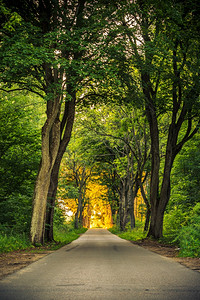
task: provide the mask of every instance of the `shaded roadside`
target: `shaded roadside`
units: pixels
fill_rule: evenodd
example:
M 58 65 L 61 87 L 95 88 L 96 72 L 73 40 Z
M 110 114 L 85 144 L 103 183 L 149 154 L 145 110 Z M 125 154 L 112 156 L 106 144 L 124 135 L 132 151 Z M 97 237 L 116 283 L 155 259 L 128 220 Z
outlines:
M 180 249 L 175 246 L 164 244 L 159 243 L 159 242 L 147 239 L 143 239 L 145 240 L 131 241 L 131 243 L 138 245 L 163 256 L 171 258 L 176 261 L 189 268 L 190 269 L 200 272 L 200 258 L 182 257 L 178 257 L 179 251 Z

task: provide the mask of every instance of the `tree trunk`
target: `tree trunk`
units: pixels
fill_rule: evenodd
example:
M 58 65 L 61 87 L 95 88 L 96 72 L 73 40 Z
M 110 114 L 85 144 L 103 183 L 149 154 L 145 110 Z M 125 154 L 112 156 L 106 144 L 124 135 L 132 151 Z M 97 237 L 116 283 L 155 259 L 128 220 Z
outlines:
M 52 170 L 51 175 L 50 184 L 48 192 L 48 202 L 46 216 L 46 221 L 45 240 L 48 241 L 53 241 L 53 222 L 55 203 L 58 184 L 58 182 L 59 170 L 61 161 L 71 137 L 71 134 L 74 122 L 75 110 L 75 97 L 76 97 L 75 93 L 71 96 L 73 96 L 73 100 L 66 102 L 65 106 L 65 110 L 62 122 L 61 121 L 60 140 L 60 144 L 55 163 Z
M 147 208 L 145 219 L 144 231 L 147 232 L 149 227 L 150 219 L 151 215 L 151 211 L 150 208 Z
M 127 218 L 128 212 L 127 203 L 126 186 L 126 179 L 121 179 L 120 188 L 120 203 L 119 207 L 120 223 L 120 227 L 121 231 L 125 231 L 125 227 L 127 222 Z
M 53 224 L 54 212 L 56 196 L 58 183 L 58 176 L 59 172 L 60 164 L 59 162 L 56 162 L 53 167 L 51 175 L 50 184 L 48 192 L 47 201 L 46 217 L 45 234 L 45 241 L 52 241 L 54 240 L 53 235 Z
M 150 226 L 148 234 L 148 236 L 152 236 L 153 238 L 158 239 L 162 237 L 163 235 L 163 224 L 164 214 L 165 210 L 170 198 L 170 194 L 171 190 L 170 185 L 170 178 L 173 162 L 176 155 L 176 146 L 178 135 L 178 131 L 176 126 L 172 123 L 169 128 L 167 145 L 166 148 L 165 162 L 164 171 L 162 182 L 162 184 L 159 197 L 157 196 L 156 206 L 155 204 L 152 208 L 152 203 L 154 204 L 156 202 L 151 202 L 151 219 Z
M 78 199 L 78 203 L 77 210 L 75 214 L 75 229 L 78 229 L 80 224 L 79 221 L 81 218 L 81 216 L 80 216 L 82 213 L 82 193 L 80 193 Z
M 35 186 L 33 201 L 33 208 L 31 224 L 30 237 L 32 244 L 43 244 L 44 240 L 45 226 L 46 214 L 47 196 L 50 183 L 52 169 L 55 162 L 58 151 L 60 139 L 60 122 L 58 118 L 59 107 L 59 101 L 57 98 L 50 109 L 50 106 L 48 106 L 49 110 L 47 108 L 47 119 L 43 127 L 42 132 L 42 157 L 40 167 L 37 178 Z
M 160 212 L 158 210 L 160 200 L 159 195 L 159 174 L 160 166 L 159 145 L 159 137 L 158 126 L 156 117 L 156 113 L 151 111 L 151 113 L 149 113 L 149 123 L 150 127 L 151 143 L 151 173 L 150 192 L 151 214 L 151 219 L 150 228 L 147 236 L 151 236 L 155 238 L 160 238 L 162 235 L 162 229 L 158 227 L 162 226 L 162 219 L 160 215 L 159 217 Z
M 151 207 L 146 195 L 143 185 L 145 183 L 140 180 L 139 182 L 141 193 L 142 196 L 146 206 L 147 211 L 146 212 L 145 222 L 144 231 L 147 231 L 149 227 L 150 218 L 151 214 Z
M 158 239 L 162 237 L 163 233 L 163 220 L 164 212 L 157 208 L 158 209 L 154 209 L 151 213 L 151 220 L 149 229 L 148 234 L 149 237 L 154 237 L 152 238 Z
M 138 189 L 138 185 L 136 180 L 135 184 L 135 188 L 133 191 L 133 183 L 130 183 L 128 193 L 128 208 L 130 219 L 130 221 L 131 229 L 135 228 L 135 223 L 134 206 L 134 202 L 135 198 L 137 195 Z

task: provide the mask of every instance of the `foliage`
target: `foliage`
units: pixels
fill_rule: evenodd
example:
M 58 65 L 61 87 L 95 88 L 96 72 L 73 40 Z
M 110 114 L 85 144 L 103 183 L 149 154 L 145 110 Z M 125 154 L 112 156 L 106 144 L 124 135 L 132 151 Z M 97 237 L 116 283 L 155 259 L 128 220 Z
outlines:
M 200 183 L 200 151 L 199 153 L 200 145 L 200 133 L 198 133 L 191 142 L 186 144 L 184 149 L 180 153 L 175 161 L 174 168 L 172 173 L 172 177 L 173 183 L 171 197 L 168 207 L 168 210 L 173 210 L 175 205 L 176 206 L 183 211 L 187 213 L 189 209 L 190 210 L 199 202 L 200 196 L 199 181 Z
M 8 252 L 18 250 L 26 249 L 30 247 L 31 245 L 31 244 L 27 235 L 25 234 L 18 234 L 9 232 L 3 228 L 1 226 L 0 239 L 0 253 L 4 252 Z
M 31 243 L 28 234 L 24 233 L 19 233 L 16 231 L 17 227 L 16 226 L 20 226 L 20 221 L 14 228 L 7 227 L 7 224 L 0 226 L 0 253 L 4 253 L 13 251 L 20 250 L 38 251 L 46 249 L 49 250 L 55 250 L 71 242 L 79 237 L 82 233 L 86 232 L 87 228 L 80 228 L 75 231 L 73 223 L 66 224 L 61 210 L 60 210 L 58 206 L 55 212 L 54 225 L 54 241 L 50 243 L 46 243 L 42 248 L 40 244 L 35 245 L 35 248 Z M 19 228 L 19 232 L 23 231 Z
M 136 227 L 133 229 L 130 228 L 130 226 L 127 226 L 127 230 L 124 232 L 122 232 L 118 226 L 114 226 L 108 230 L 110 231 L 110 232 L 117 235 L 121 238 L 132 241 L 140 240 L 146 237 L 146 233 L 144 233 L 143 227 L 144 229 L 144 224 L 142 222 L 136 221 Z
M 114 216 L 117 210 L 121 219 L 124 219 L 125 224 L 129 216 L 122 217 L 122 213 L 119 213 L 119 209 L 124 205 L 126 211 L 133 211 L 129 206 L 134 206 L 133 201 L 135 196 L 138 192 L 139 184 L 143 184 L 147 177 L 143 175 L 148 172 L 149 166 L 149 156 L 150 148 L 148 131 L 145 118 L 139 109 L 133 107 L 129 104 L 120 105 L 116 103 L 108 105 L 101 104 L 94 107 L 83 109 L 77 116 L 78 125 L 76 134 L 82 135 L 82 144 L 83 154 L 90 155 L 90 160 L 95 160 L 95 166 L 94 171 L 101 175 L 102 185 L 107 185 L 109 198 L 108 199 Z M 130 214 L 132 221 L 134 217 Z M 131 225 L 134 227 L 134 220 Z M 124 192 L 128 189 L 128 193 Z
M 200 164 L 198 123 L 199 119 L 199 5 L 197 0 L 183 2 L 177 1 L 161 2 L 153 1 L 122 1 L 116 6 L 105 1 L 88 1 L 80 15 L 78 9 L 82 6 L 66 3 L 66 11 L 62 10 L 63 1 L 53 1 L 46 10 L 43 0 L 38 7 L 36 1 L 29 8 L 29 1 L 11 1 L 4 6 L 0 1 L 1 34 L 0 63 L 1 91 L 0 110 L 0 197 L 1 223 L 18 232 L 26 232 L 30 224 L 32 192 L 40 157 L 39 123 L 41 122 L 41 114 L 34 102 L 40 103 L 40 99 L 31 97 L 25 91 L 31 91 L 47 100 L 47 108 L 51 107 L 54 100 L 59 98 L 61 130 L 60 140 L 64 141 L 65 132 L 68 138 L 72 134 L 66 131 L 70 99 L 81 104 L 76 120 L 74 152 L 80 163 L 77 169 L 95 167 L 95 172 L 101 174 L 102 183 L 107 186 L 110 203 L 113 214 L 119 209 L 119 199 L 120 183 L 128 178 L 127 174 L 132 172 L 132 180 L 142 165 L 147 174 L 152 171 L 151 178 L 157 179 L 151 186 L 151 207 L 161 207 L 160 215 L 167 209 L 164 220 L 164 234 L 167 239 L 180 242 L 182 255 L 199 255 L 197 248 L 199 237 L 199 216 L 194 207 L 199 201 Z M 58 229 L 65 235 L 66 229 L 59 211 L 55 211 L 55 235 L 59 236 Z M 78 187 L 68 182 L 68 197 L 78 198 Z M 149 139 L 150 135 L 152 164 L 145 161 L 149 156 Z M 10 90 L 23 90 L 23 94 L 15 95 Z M 99 102 L 107 105 L 92 106 L 88 109 L 89 105 Z M 128 236 L 134 232 L 129 230 L 124 234 Z M 67 169 L 72 169 L 75 158 Z M 162 230 L 159 231 L 155 236 L 162 236 Z M 53 145 L 50 134 L 49 145 Z M 150 128 L 145 128 L 148 120 Z M 170 188 L 172 192 L 169 202 Z M 48 132 L 54 132 L 51 127 Z M 154 221 L 162 219 L 157 217 Z M 47 115 L 52 115 L 50 110 Z M 153 187 L 157 188 L 152 192 Z
M 64 216 L 63 211 L 59 206 L 57 202 L 57 204 L 55 209 L 54 220 L 54 239 L 57 243 L 66 244 L 67 244 L 76 239 L 83 233 L 86 232 L 87 229 L 82 227 L 77 229 L 74 229 L 74 221 L 66 222 L 66 220 Z
M 171 243 L 176 243 L 181 248 L 180 255 L 185 256 L 199 256 L 198 248 L 199 246 L 199 224 L 200 222 L 198 214 L 199 201 L 200 197 L 199 190 L 199 184 L 200 176 L 199 167 L 200 163 L 199 148 L 199 132 L 191 142 L 186 144 L 185 148 L 179 154 L 175 162 L 172 174 L 172 179 L 173 183 L 171 196 L 164 219 L 164 240 Z
M 1 93 L 0 105 L 0 190 L 0 208 L 1 212 L 0 219 L 1 224 L 6 224 L 10 229 L 15 229 L 18 233 L 28 231 L 30 225 L 32 202 L 32 195 L 40 157 L 40 149 L 41 145 L 40 140 L 40 129 L 42 118 L 43 106 L 41 102 L 35 102 L 39 100 L 29 95 L 17 94 L 19 95 Z
M 180 256 L 200 257 L 200 249 L 199 244 L 200 246 L 200 203 L 198 203 L 193 209 L 188 220 L 187 225 L 183 226 L 179 233 L 178 238 L 179 243 L 180 247 Z
M 89 227 L 94 228 L 98 227 L 103 228 L 108 228 L 112 227 L 112 214 L 110 205 L 108 201 L 108 193 L 107 188 L 106 186 L 101 184 L 100 179 L 100 177 L 94 176 L 88 182 L 86 193 L 86 196 L 88 200 L 88 203 L 83 213 L 86 220 L 87 220 L 87 217 L 91 218 L 88 222 Z
M 79 236 L 87 231 L 87 229 L 85 228 L 74 229 L 73 225 L 66 224 L 61 226 L 56 225 L 54 228 L 55 228 L 55 233 L 54 235 L 55 241 L 51 243 L 46 243 L 42 248 L 40 244 L 39 244 L 35 247 L 32 245 L 29 239 L 28 235 L 24 234 L 9 233 L 5 233 L 2 229 L 1 231 L 0 236 L 0 253 L 5 253 L 18 250 L 26 250 L 30 251 L 35 252 L 41 251 L 45 249 L 48 250 L 56 250 L 61 247 L 71 242 L 79 237 Z
M 164 219 L 164 224 L 163 229 L 164 239 L 168 241 L 168 242 L 172 242 L 175 241 L 182 227 L 186 224 L 187 220 L 188 213 L 182 211 L 181 208 L 175 207 L 172 210 L 165 214 Z
M 84 228 L 74 229 L 74 225 L 73 224 L 70 226 L 67 224 L 66 224 L 61 227 L 57 226 L 54 226 L 54 237 L 55 241 L 63 244 L 67 244 L 78 238 L 79 236 L 87 231 L 87 228 Z

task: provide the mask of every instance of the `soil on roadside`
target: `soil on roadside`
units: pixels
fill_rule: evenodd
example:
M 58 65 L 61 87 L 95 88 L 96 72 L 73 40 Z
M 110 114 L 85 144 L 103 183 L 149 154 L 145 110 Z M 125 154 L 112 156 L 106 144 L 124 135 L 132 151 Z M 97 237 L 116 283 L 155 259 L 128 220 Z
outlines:
M 18 250 L 20 251 L 16 251 L 7 253 L 1 253 L 0 256 L 0 280 L 8 275 L 13 273 L 20 269 L 21 269 L 36 261 L 52 252 L 54 252 L 49 250 L 34 252 L 31 250 Z
M 6 253 L 0 254 L 0 280 L 8 275 L 13 273 L 20 269 L 25 267 L 32 263 L 53 252 L 54 251 L 44 249 L 44 250 L 35 251 L 31 250 L 23 250 Z M 193 270 L 200 272 L 200 258 L 196 258 L 178 257 L 179 249 L 174 246 L 161 244 L 155 241 L 149 240 L 140 240 L 142 241 L 131 242 L 143 247 L 149 250 L 157 253 L 163 256 L 171 258 L 176 261 L 180 263 Z
M 145 240 L 133 241 L 131 242 L 134 244 L 136 244 L 145 248 L 149 250 L 157 253 L 163 256 L 171 258 L 176 261 L 185 266 L 193 270 L 200 272 L 200 258 L 183 257 L 179 257 L 179 251 L 180 249 L 175 246 L 163 244 L 159 243 L 159 242 L 147 239 L 143 239 Z

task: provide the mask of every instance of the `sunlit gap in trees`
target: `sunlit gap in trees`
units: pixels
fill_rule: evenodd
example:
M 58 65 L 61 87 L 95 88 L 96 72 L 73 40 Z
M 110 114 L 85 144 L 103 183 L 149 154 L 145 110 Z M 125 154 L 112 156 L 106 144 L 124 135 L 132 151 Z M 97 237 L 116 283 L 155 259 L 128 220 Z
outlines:
M 84 206 L 82 216 L 82 223 L 83 227 L 90 228 L 111 228 L 113 225 L 112 214 L 111 207 L 107 199 L 107 189 L 105 186 L 101 185 L 96 181 L 89 181 L 87 185 L 86 193 L 85 195 L 86 203 Z M 61 197 L 59 197 L 58 202 L 59 206 L 63 212 L 63 214 L 67 223 L 75 219 L 75 215 L 77 211 L 77 205 L 78 207 L 77 199 Z

